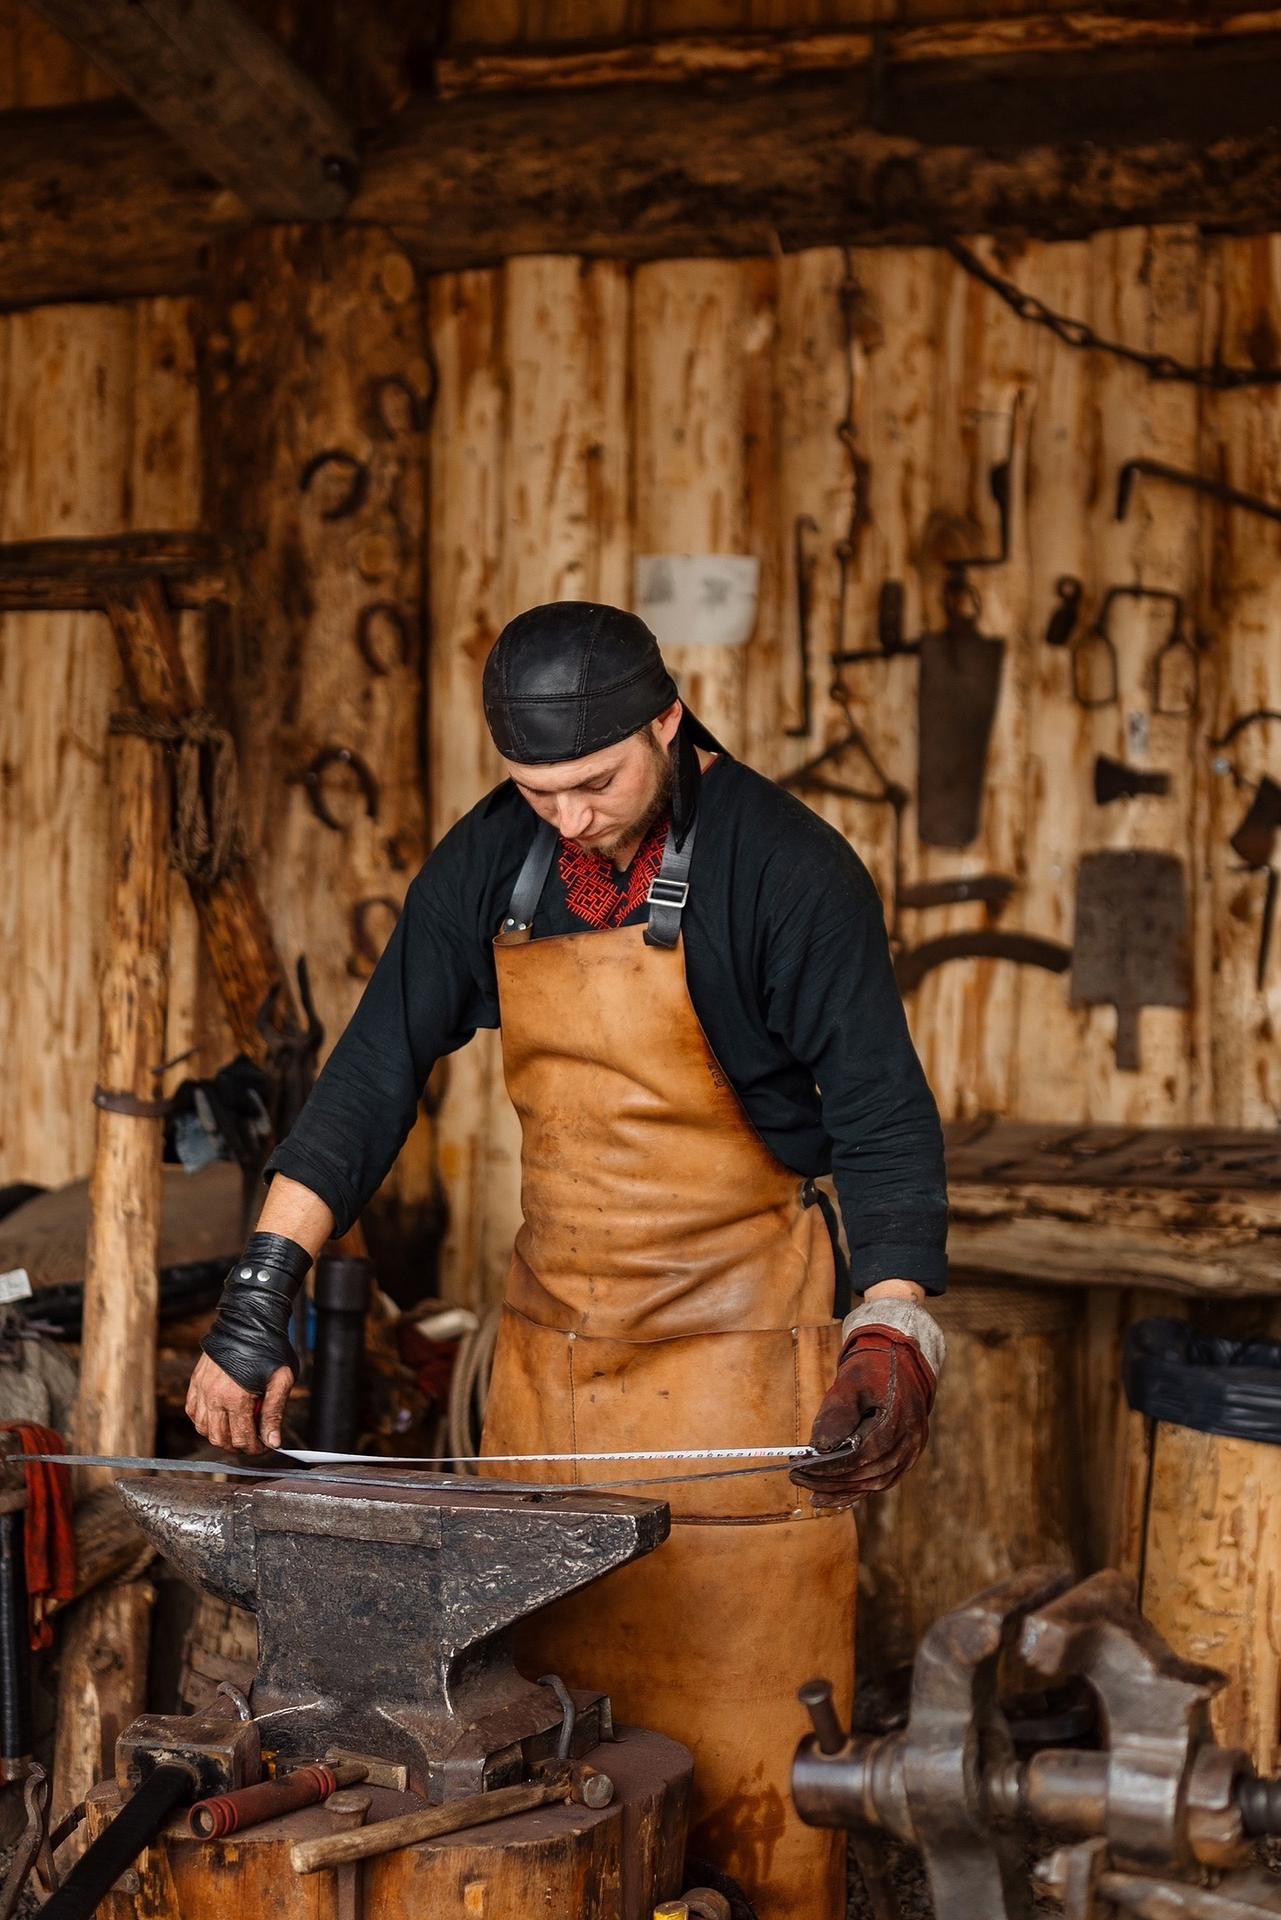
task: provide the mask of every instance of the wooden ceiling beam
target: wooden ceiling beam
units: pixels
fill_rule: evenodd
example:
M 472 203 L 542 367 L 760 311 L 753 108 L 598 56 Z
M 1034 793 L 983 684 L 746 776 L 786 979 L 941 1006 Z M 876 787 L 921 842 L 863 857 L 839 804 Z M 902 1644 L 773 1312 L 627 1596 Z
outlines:
M 875 62 L 881 65 L 1168 48 L 1205 47 L 1236 37 L 1281 33 L 1281 10 L 1185 16 L 1132 15 L 1096 8 L 1063 13 L 1025 14 L 848 29 L 768 31 L 672 36 L 643 41 L 569 46 L 462 47 L 439 56 L 434 64 L 435 89 L 444 100 L 480 93 L 512 93 L 636 85 L 675 86 L 749 79 L 765 85 L 797 74 L 845 71 Z
M 230 0 L 28 0 L 35 10 L 109 75 L 196 165 L 222 186 L 233 191 L 257 220 L 314 221 L 337 217 L 346 206 L 357 180 L 355 131 L 282 49 Z
M 827 244 L 922 243 L 947 232 L 1076 237 L 1101 228 L 1180 221 L 1240 232 L 1281 228 L 1281 149 L 1275 131 L 1281 88 L 1281 33 L 1243 36 L 1213 46 L 917 62 L 790 77 L 768 86 L 742 79 L 713 86 L 621 86 L 424 101 L 408 108 L 371 140 L 346 220 L 386 228 L 427 272 L 479 265 L 521 253 L 566 252 L 639 260 L 695 254 L 741 255 Z M 250 220 L 241 203 L 211 187 L 125 102 L 0 118 L 0 306 L 200 288 L 210 242 Z

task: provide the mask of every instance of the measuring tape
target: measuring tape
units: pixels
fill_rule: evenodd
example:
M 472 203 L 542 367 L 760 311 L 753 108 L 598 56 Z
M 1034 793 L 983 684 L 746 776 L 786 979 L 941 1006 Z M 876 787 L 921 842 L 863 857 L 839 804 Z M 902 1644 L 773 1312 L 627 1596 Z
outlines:
M 150 1472 L 244 1477 L 256 1480 L 299 1477 L 299 1471 L 324 1483 L 403 1488 L 417 1484 L 410 1478 L 373 1479 L 367 1471 L 358 1474 L 327 1471 L 335 1467 L 392 1468 L 421 1471 L 465 1467 L 627 1464 L 752 1461 L 757 1465 L 724 1467 L 692 1474 L 638 1476 L 595 1483 L 550 1483 L 548 1490 L 564 1493 L 579 1490 L 617 1490 L 621 1487 L 674 1484 L 786 1470 L 820 1461 L 835 1463 L 852 1456 L 857 1447 L 848 1443 L 824 1454 L 812 1447 L 766 1447 L 466 1456 L 377 1456 L 298 1449 L 277 1449 L 270 1457 L 294 1462 L 291 1467 L 232 1465 L 214 1460 L 168 1459 L 92 1454 L 32 1454 L 13 1456 L 13 1464 L 36 1462 L 65 1466 L 105 1468 L 117 1472 Z M 448 1476 L 459 1491 L 493 1492 L 503 1481 L 482 1482 L 475 1476 L 452 1473 Z

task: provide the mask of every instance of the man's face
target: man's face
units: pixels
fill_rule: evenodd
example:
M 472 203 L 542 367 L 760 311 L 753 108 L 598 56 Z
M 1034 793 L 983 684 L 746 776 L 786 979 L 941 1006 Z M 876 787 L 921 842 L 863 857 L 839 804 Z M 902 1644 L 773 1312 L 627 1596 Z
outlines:
M 507 761 L 503 762 L 514 784 L 539 817 L 551 824 L 564 839 L 609 859 L 631 850 L 667 810 L 669 804 L 672 776 L 669 748 L 677 730 L 682 709 L 678 701 L 643 732 L 602 751 L 569 762 L 533 767 Z

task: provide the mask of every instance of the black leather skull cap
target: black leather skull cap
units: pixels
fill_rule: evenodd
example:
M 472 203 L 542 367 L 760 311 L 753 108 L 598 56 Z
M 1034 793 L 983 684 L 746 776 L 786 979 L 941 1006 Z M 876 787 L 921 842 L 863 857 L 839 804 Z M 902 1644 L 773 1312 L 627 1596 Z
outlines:
M 635 613 L 593 602 L 557 601 L 521 612 L 503 629 L 488 656 L 482 680 L 485 717 L 497 749 L 504 758 L 519 765 L 545 765 L 577 760 L 624 740 L 664 712 L 678 697 L 677 687 L 662 658 L 654 634 Z M 693 722 L 696 738 L 705 731 Z

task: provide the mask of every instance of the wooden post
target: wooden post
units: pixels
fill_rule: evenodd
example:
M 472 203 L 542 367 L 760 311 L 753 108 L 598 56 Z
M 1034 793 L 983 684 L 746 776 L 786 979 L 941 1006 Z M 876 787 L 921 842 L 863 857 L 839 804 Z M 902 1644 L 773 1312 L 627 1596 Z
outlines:
M 123 733 L 111 741 L 112 872 L 106 965 L 102 979 L 97 1128 L 91 1191 L 80 1387 L 74 1434 L 77 1451 L 149 1455 L 154 1446 L 162 1123 L 158 1115 L 120 1110 L 125 1103 L 154 1104 L 166 1028 L 169 913 L 169 785 L 160 745 Z M 105 1587 L 82 1601 L 70 1628 L 62 1664 L 55 1789 L 60 1809 L 76 1805 L 108 1763 L 115 1733 L 145 1702 L 150 1586 L 138 1581 Z
M 1145 1614 L 1181 1655 L 1225 1670 L 1229 1686 L 1212 1702 L 1211 1715 L 1218 1738 L 1228 1747 L 1243 1747 L 1263 1774 L 1275 1771 L 1278 1754 L 1278 1711 L 1281 1700 L 1281 1658 L 1274 1629 L 1276 1585 L 1281 1564 L 1281 1447 L 1210 1434 L 1163 1422 L 1156 1425 L 1148 1492 L 1144 1566 L 1140 1597 Z

